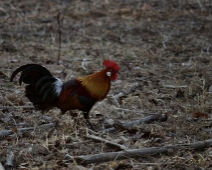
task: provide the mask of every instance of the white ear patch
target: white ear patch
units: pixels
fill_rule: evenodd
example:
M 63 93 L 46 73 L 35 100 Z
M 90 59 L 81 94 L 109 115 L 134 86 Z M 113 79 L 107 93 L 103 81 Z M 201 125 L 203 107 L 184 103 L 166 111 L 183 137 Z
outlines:
M 109 78 L 111 76 L 111 72 L 106 72 L 106 74 Z

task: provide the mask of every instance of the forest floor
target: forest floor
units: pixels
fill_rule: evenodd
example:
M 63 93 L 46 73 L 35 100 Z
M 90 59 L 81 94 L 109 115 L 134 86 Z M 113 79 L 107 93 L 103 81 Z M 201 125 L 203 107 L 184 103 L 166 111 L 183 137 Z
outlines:
M 110 0 L 46 1 L 25 0 L 15 1 L 1 0 L 0 17 L 0 78 L 0 168 L 25 170 L 30 169 L 46 169 L 63 170 L 67 169 L 120 170 L 159 170 L 181 169 L 191 170 L 210 169 L 212 165 L 212 145 L 210 141 L 207 146 L 194 148 L 189 144 L 212 139 L 212 51 L 211 47 L 212 5 L 207 1 L 201 1 L 152 0 L 148 1 L 128 0 L 114 1 Z M 102 63 L 104 59 L 110 59 L 118 63 L 120 67 L 120 72 L 116 81 L 112 83 L 111 90 L 105 99 L 94 106 L 90 114 L 91 121 L 98 131 L 94 132 L 88 129 L 80 113 L 74 120 L 68 113 L 61 116 L 58 109 L 51 110 L 44 114 L 34 110 L 31 104 L 24 95 L 24 85 L 19 86 L 18 75 L 13 82 L 9 82 L 9 77 L 16 68 L 27 63 L 34 63 L 41 64 L 50 70 L 52 74 L 64 81 L 72 78 L 89 74 L 102 69 Z M 173 150 L 169 148 L 167 152 L 157 152 L 149 154 L 129 154 L 122 157 L 116 156 L 115 158 L 100 160 L 100 155 L 92 162 L 80 161 L 79 156 L 94 155 L 94 154 L 118 152 L 122 150 L 128 152 L 132 149 L 151 148 L 154 152 L 154 147 L 163 147 L 176 145 L 180 148 Z M 123 124 L 151 116 L 156 114 L 159 118 L 124 128 Z M 115 126 L 113 133 L 103 133 L 103 130 Z M 58 126 L 53 126 L 55 121 L 59 119 Z M 113 143 L 108 146 L 106 140 Z M 7 129 L 10 134 L 3 134 Z M 97 142 L 93 137 L 98 137 Z

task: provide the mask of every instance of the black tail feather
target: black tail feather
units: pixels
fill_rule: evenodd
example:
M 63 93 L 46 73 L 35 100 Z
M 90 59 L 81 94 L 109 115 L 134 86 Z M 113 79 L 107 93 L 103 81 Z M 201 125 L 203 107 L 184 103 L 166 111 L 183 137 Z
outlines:
M 47 82 L 48 82 L 49 79 L 52 79 L 52 77 L 47 76 L 43 76 L 43 77 L 39 79 L 36 83 L 35 88 L 35 90 L 39 90 L 43 85 L 44 84 Z
M 46 91 L 46 90 L 50 89 L 54 89 L 54 87 L 52 87 L 52 86 L 56 80 L 57 79 L 48 79 L 48 81 L 43 84 L 39 91 L 39 94 L 37 95 L 42 96 Z
M 40 105 L 41 101 L 39 97 L 37 96 L 35 91 L 33 87 L 34 86 L 28 85 L 25 87 L 25 95 L 35 106 L 36 107 L 39 103 Z
M 23 81 L 24 83 L 28 84 L 25 88 L 25 96 L 32 102 L 35 107 L 36 108 L 40 110 L 47 110 L 54 106 L 56 103 L 58 99 L 58 94 L 55 93 L 55 82 L 59 80 L 54 77 L 53 77 L 51 73 L 44 67 L 40 65 L 34 64 L 29 64 L 22 66 L 15 70 L 11 76 L 10 81 L 13 81 L 14 78 L 20 71 L 21 73 L 19 80 L 19 84 L 21 85 Z
M 40 78 L 44 76 L 48 76 L 52 77 L 52 74 L 44 67 L 40 65 L 36 64 L 26 64 L 28 65 L 24 65 L 16 69 L 11 76 L 10 81 L 12 82 L 15 76 L 20 72 L 22 72 L 19 80 L 19 82 L 20 86 L 22 82 L 26 83 L 27 84 L 34 84 L 34 82 L 37 82 Z

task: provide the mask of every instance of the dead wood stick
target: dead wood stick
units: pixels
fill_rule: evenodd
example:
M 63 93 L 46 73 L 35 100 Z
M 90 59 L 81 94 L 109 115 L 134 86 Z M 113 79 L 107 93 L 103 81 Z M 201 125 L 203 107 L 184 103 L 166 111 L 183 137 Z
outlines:
M 118 93 L 118 94 L 113 96 L 112 98 L 115 99 L 117 99 L 124 96 L 129 94 L 136 89 L 139 85 L 139 83 L 137 83 L 128 89 L 122 92 Z
M 170 88 L 187 88 L 188 86 L 187 85 L 183 85 L 179 86 L 167 84 L 163 84 L 163 87 Z
M 154 121 L 159 120 L 163 121 L 166 120 L 166 115 L 164 114 L 155 114 L 153 115 L 148 116 L 144 118 L 142 118 L 142 119 L 127 123 L 123 124 L 123 127 L 127 129 L 128 129 L 134 125 L 138 125 L 143 123 L 146 124 L 150 123 Z M 109 128 L 102 131 L 102 133 L 112 133 L 116 131 L 115 127 L 111 127 L 113 128 Z
M 5 170 L 5 169 L 0 161 L 0 170 Z
M 108 140 L 102 138 L 98 136 L 90 135 L 86 135 L 86 138 L 91 139 L 94 141 L 100 142 L 104 142 L 106 144 L 120 148 L 121 150 L 125 150 L 128 148 L 126 146 L 115 143 Z
M 13 108 L 17 108 L 30 109 L 35 109 L 35 107 L 33 106 L 2 106 L 4 107 L 0 107 L 0 110 L 5 109 Z
M 6 162 L 6 166 L 9 167 L 13 167 L 14 165 L 14 155 L 11 149 L 7 149 Z
M 60 18 L 61 12 L 59 12 L 57 16 L 58 26 L 58 31 L 59 39 L 58 46 L 59 44 L 58 53 L 57 60 L 58 64 L 59 64 L 61 53 L 61 36 L 62 32 L 61 29 L 61 25 Z
M 22 128 L 17 129 L 19 133 L 23 133 L 28 131 L 40 129 L 47 129 L 51 127 L 54 127 L 55 125 L 55 123 L 50 123 L 48 124 L 44 124 L 36 127 L 32 127 Z M 2 139 L 14 133 L 12 130 L 4 130 L 0 131 L 0 139 Z
M 85 140 L 87 141 L 77 142 L 73 142 L 69 144 L 61 144 L 62 147 L 66 147 L 71 149 L 72 148 L 76 147 L 78 145 L 83 145 L 87 143 L 90 143 L 92 141 L 90 140 Z
M 139 83 L 136 83 L 136 84 L 128 89 L 113 96 L 112 95 L 112 99 L 116 102 L 115 103 L 119 108 L 120 106 L 120 105 L 118 101 L 118 98 L 125 96 L 126 96 L 136 89 L 139 85 Z
M 166 165 L 174 164 L 174 162 L 158 162 L 154 163 L 138 163 L 141 165 L 153 166 L 157 166 Z
M 152 154 L 156 155 L 157 154 L 163 154 L 173 152 L 181 149 L 188 149 L 201 150 L 208 147 L 212 147 L 212 139 L 209 139 L 209 140 L 194 142 L 195 143 L 183 144 L 173 145 L 160 147 L 156 147 L 137 149 L 131 149 L 123 151 L 115 152 L 104 153 L 91 155 L 79 156 L 74 157 L 68 154 L 66 154 L 66 157 L 72 159 L 74 159 L 77 163 L 81 164 L 85 164 L 98 163 L 111 161 L 129 158 L 132 158 L 144 156 Z

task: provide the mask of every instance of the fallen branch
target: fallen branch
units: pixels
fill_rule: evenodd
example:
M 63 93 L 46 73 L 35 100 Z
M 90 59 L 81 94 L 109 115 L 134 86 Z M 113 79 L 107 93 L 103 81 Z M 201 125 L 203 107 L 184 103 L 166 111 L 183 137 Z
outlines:
M 35 107 L 33 106 L 2 106 L 4 107 L 0 107 L 0 110 L 12 108 L 16 108 L 29 109 L 35 109 Z
M 139 163 L 140 165 L 153 166 L 160 166 L 167 165 L 176 164 L 173 162 L 158 162 L 154 163 Z
M 17 129 L 18 131 L 18 133 L 22 133 L 27 132 L 32 130 L 43 129 L 47 129 L 51 127 L 55 127 L 56 124 L 54 123 L 50 123 L 48 124 L 44 124 L 39 126 L 33 127 L 21 128 Z M 4 130 L 0 131 L 0 139 L 2 139 L 14 133 L 13 130 Z
M 136 90 L 137 87 L 139 87 L 139 83 L 134 84 L 133 86 L 126 90 L 122 92 L 121 92 L 118 94 L 114 96 L 112 97 L 116 99 L 117 99 L 121 97 L 126 96 Z
M 85 141 L 77 142 L 73 142 L 69 144 L 61 144 L 61 146 L 65 148 L 66 147 L 70 149 L 73 149 L 74 148 L 78 145 L 84 145 L 91 142 L 91 140 L 87 140 Z
M 167 115 L 165 114 L 153 114 L 155 115 L 151 115 L 146 117 L 139 120 L 138 120 L 128 123 L 122 125 L 125 129 L 129 129 L 134 125 L 138 125 L 143 123 L 146 124 L 150 123 L 157 120 L 165 121 L 167 119 Z M 102 131 L 102 133 L 112 133 L 116 131 L 116 128 L 114 127 L 110 128 L 109 128 Z
M 139 85 L 139 83 L 137 83 L 128 89 L 113 96 L 112 95 L 112 99 L 116 102 L 115 103 L 119 108 L 120 106 L 120 105 L 118 101 L 118 98 L 125 96 L 126 96 L 131 93 L 133 92 L 131 91 L 135 91 L 135 90 Z
M 110 145 L 114 147 L 114 146 L 117 147 L 122 150 L 126 150 L 128 148 L 126 146 L 115 143 L 108 140 L 102 138 L 98 136 L 91 135 L 87 135 L 86 138 L 91 139 L 98 142 L 104 142 L 106 144 Z
M 212 139 L 208 139 L 210 140 L 201 141 L 193 143 L 185 144 L 172 145 L 168 146 L 158 147 L 145 148 L 141 149 L 131 149 L 123 151 L 115 152 L 104 153 L 91 155 L 79 156 L 74 157 L 68 154 L 66 154 L 66 157 L 70 158 L 73 161 L 75 161 L 80 164 L 85 164 L 98 163 L 111 161 L 129 158 L 133 158 L 138 157 L 149 155 L 163 154 L 173 152 L 178 150 L 187 149 L 191 149 L 198 150 L 203 149 L 208 147 L 212 147 Z
M 0 170 L 5 170 L 5 169 L 0 161 Z
M 187 88 L 189 86 L 185 85 L 177 86 L 175 85 L 163 84 L 163 87 L 170 88 Z
M 11 149 L 7 149 L 6 162 L 6 167 L 10 167 L 8 168 L 14 167 L 14 155 Z
M 61 53 L 61 33 L 62 35 L 61 26 L 60 18 L 61 12 L 59 12 L 57 16 L 58 26 L 58 33 L 59 37 L 58 44 L 59 45 L 58 49 L 58 53 L 57 60 L 58 64 L 59 64 Z

